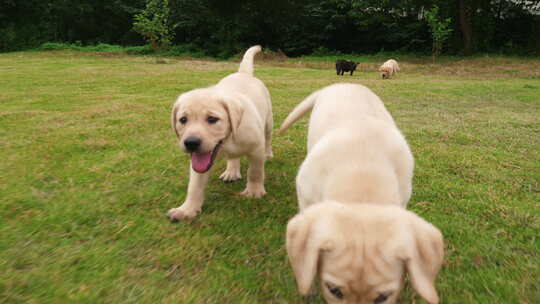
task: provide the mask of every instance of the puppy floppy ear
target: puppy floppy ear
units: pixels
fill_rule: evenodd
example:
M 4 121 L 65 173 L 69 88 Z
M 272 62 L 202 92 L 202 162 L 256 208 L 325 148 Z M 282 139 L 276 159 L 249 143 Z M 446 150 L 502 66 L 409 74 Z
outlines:
M 432 225 L 416 215 L 412 213 L 411 221 L 414 243 L 411 247 L 405 262 L 406 267 L 411 279 L 414 289 L 430 304 L 439 304 L 439 299 L 434 284 L 435 279 L 442 265 L 444 256 L 444 245 L 442 235 L 438 229 Z
M 299 292 L 302 295 L 307 295 L 310 291 L 312 283 L 317 273 L 320 256 L 324 250 L 329 250 L 331 245 L 330 242 L 325 242 L 323 238 L 316 232 L 316 222 L 301 213 L 290 220 L 287 226 L 286 239 L 286 247 L 289 260 L 294 272 Z
M 176 133 L 177 137 L 180 137 L 178 132 L 176 128 L 176 124 L 178 120 L 177 113 L 179 106 L 179 100 L 177 100 L 173 105 L 172 111 L 171 114 L 171 123 L 173 131 Z
M 235 137 L 243 116 L 244 108 L 241 104 L 240 99 L 245 97 L 238 96 L 230 97 L 232 96 L 222 97 L 221 102 L 227 112 L 230 125 L 233 138 Z

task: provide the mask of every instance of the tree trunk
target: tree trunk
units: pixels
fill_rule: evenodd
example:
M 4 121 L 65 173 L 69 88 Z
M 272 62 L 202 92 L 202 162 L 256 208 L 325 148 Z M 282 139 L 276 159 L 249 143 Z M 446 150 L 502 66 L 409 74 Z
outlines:
M 151 43 L 152 48 L 154 51 L 158 51 L 159 47 L 159 45 L 157 41 L 153 39 L 152 38 Z
M 462 49 L 464 55 L 470 55 L 472 52 L 472 24 L 471 20 L 472 10 L 470 6 L 468 5 L 467 0 L 459 0 L 459 20 L 460 30 L 462 35 L 463 51 Z

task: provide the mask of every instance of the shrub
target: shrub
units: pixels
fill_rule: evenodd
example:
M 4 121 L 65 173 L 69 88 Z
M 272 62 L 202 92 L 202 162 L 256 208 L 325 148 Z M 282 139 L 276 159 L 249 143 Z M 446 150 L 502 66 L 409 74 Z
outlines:
M 167 56 L 189 57 L 200 58 L 207 57 L 207 53 L 206 55 L 201 49 L 192 44 L 183 44 L 181 45 L 176 45 L 170 48 L 164 55 Z
M 145 9 L 134 17 L 133 29 L 144 37 L 151 45 L 154 50 L 166 49 L 170 46 L 174 35 L 169 23 L 169 18 L 170 12 L 168 0 L 148 0 Z
M 453 31 L 450 27 L 452 20 L 451 18 L 442 19 L 439 15 L 439 10 L 438 6 L 434 6 L 432 9 L 425 12 L 425 18 L 427 22 L 431 32 L 433 40 L 432 51 L 433 60 L 440 55 L 443 48 L 444 44 L 448 39 Z
M 339 51 L 331 50 L 325 47 L 321 46 L 313 50 L 313 51 L 311 55 L 314 56 L 318 56 L 322 57 L 325 56 L 338 56 L 343 54 Z
M 145 45 L 141 46 L 134 46 L 125 48 L 125 52 L 128 54 L 133 55 L 147 55 L 155 53 L 154 49 L 149 45 Z
M 44 50 L 48 51 L 55 50 L 63 50 L 74 49 L 73 45 L 62 43 L 51 42 L 47 42 L 36 48 L 39 50 Z

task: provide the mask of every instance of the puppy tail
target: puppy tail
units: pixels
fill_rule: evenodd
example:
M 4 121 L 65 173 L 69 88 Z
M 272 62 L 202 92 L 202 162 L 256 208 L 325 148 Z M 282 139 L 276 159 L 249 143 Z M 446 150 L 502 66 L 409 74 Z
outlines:
M 301 103 L 299 103 L 287 117 L 282 124 L 279 130 L 279 134 L 283 134 L 292 124 L 308 112 L 312 110 L 317 99 L 319 92 L 320 91 L 316 91 L 303 100 Z
M 249 75 L 253 75 L 253 63 L 254 57 L 257 53 L 261 51 L 261 46 L 259 45 L 255 45 L 257 46 L 253 46 L 246 51 L 240 64 L 238 72 L 241 72 L 249 74 Z

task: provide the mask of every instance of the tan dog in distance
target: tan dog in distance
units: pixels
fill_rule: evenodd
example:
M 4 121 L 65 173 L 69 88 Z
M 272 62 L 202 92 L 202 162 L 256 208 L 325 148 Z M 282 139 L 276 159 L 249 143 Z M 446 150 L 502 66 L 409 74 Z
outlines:
M 353 84 L 335 84 L 315 92 L 305 99 L 291 112 L 282 125 L 280 132 L 284 131 L 305 113 L 312 110 L 308 133 L 308 153 L 298 172 L 296 183 L 300 213 L 290 220 L 287 227 L 287 252 L 297 281 L 299 292 L 304 295 L 310 293 L 312 283 L 318 273 L 325 299 L 329 303 L 396 303 L 403 285 L 405 270 L 410 274 L 414 289 L 431 304 L 439 303 L 434 281 L 443 261 L 443 242 L 441 233 L 433 226 L 411 212 L 404 209 L 411 196 L 414 159 L 407 143 L 380 99 L 366 87 Z
M 238 72 L 227 76 L 211 87 L 193 90 L 180 95 L 173 106 L 171 118 L 172 127 L 179 140 L 179 145 L 183 151 L 191 155 L 190 176 L 186 200 L 180 207 L 169 210 L 167 215 L 171 220 L 190 219 L 195 217 L 201 210 L 204 200 L 204 192 L 214 160 L 223 154 L 227 159 L 227 167 L 220 177 L 223 181 L 233 181 L 241 178 L 240 167 L 240 156 L 248 156 L 249 164 L 246 188 L 241 194 L 247 197 L 260 197 L 266 194 L 264 186 L 264 164 L 266 159 L 272 157 L 271 136 L 273 125 L 271 100 L 270 95 L 263 82 L 253 76 L 253 60 L 255 55 L 262 50 L 260 46 L 252 46 L 243 56 Z
M 381 73 L 381 77 L 384 79 L 388 79 L 394 75 L 397 74 L 397 71 L 400 70 L 399 66 L 396 60 L 392 59 L 385 61 L 380 67 L 379 70 Z

